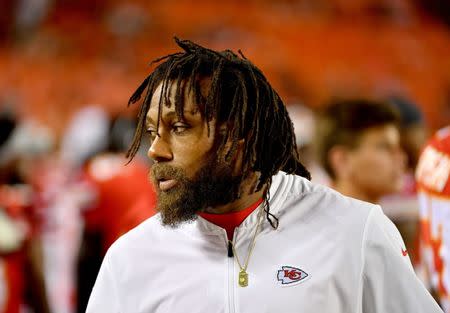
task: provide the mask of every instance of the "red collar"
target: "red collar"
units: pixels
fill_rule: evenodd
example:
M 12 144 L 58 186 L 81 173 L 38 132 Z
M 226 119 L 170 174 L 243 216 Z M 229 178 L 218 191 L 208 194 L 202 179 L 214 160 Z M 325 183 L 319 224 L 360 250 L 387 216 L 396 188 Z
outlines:
M 234 229 L 240 225 L 258 206 L 262 203 L 263 199 L 259 199 L 255 203 L 243 210 L 236 212 L 227 213 L 221 214 L 206 213 L 204 212 L 198 214 L 205 219 L 212 223 L 225 229 L 229 240 L 232 240 L 233 238 Z

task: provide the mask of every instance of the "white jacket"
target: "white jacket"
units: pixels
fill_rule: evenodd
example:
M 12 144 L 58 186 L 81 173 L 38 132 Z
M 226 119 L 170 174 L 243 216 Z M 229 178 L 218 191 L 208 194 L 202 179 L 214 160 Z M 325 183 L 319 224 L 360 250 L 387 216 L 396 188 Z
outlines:
M 300 177 L 279 172 L 273 179 L 270 204 L 271 210 L 279 219 L 279 227 L 275 231 L 264 217 L 248 267 L 249 283 L 248 287 L 240 287 L 237 282 L 239 269 L 234 257 L 228 257 L 226 231 L 200 217 L 194 222 L 185 224 L 176 229 L 162 226 L 158 215 L 146 221 L 119 239 L 109 250 L 104 260 L 87 308 L 87 313 L 182 313 L 191 312 L 214 313 L 220 312 L 245 313 L 295 313 L 373 313 L 383 313 L 442 312 L 414 273 L 402 239 L 394 225 L 382 212 L 381 207 L 345 197 L 323 186 L 315 185 Z M 257 220 L 257 209 L 235 230 L 234 240 L 238 257 L 244 262 Z

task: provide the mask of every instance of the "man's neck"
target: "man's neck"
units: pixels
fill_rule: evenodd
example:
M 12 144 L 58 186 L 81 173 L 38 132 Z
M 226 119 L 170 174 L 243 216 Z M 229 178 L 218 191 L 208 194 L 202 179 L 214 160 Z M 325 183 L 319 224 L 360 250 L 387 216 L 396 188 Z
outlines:
M 248 194 L 244 191 L 242 197 L 230 203 L 223 205 L 214 207 L 210 207 L 205 210 L 206 213 L 219 214 L 229 213 L 241 211 L 247 208 L 256 202 L 263 197 L 264 192 L 264 188 L 259 191 L 255 192 L 251 194 Z
M 354 184 L 352 184 L 346 181 L 335 181 L 332 187 L 337 191 L 347 196 L 364 201 L 376 204 L 379 203 L 379 197 L 371 194 L 360 188 Z
M 255 191 L 255 187 L 258 181 L 258 175 L 255 173 L 244 179 L 241 185 L 241 197 L 232 202 L 223 205 L 212 207 L 206 208 L 205 211 L 207 213 L 217 214 L 221 214 L 237 212 L 244 210 L 255 203 L 259 200 L 263 198 L 264 192 L 268 186 L 263 186 L 260 191 Z

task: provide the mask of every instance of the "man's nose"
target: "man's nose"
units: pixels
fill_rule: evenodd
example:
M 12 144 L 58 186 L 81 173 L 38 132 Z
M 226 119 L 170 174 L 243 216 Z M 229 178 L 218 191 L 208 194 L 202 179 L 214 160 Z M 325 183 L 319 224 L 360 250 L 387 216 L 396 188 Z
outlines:
M 169 145 L 164 138 L 158 135 L 157 135 L 153 141 L 148 151 L 148 157 L 153 160 L 157 162 L 169 161 L 172 160 L 173 156 L 172 152 Z

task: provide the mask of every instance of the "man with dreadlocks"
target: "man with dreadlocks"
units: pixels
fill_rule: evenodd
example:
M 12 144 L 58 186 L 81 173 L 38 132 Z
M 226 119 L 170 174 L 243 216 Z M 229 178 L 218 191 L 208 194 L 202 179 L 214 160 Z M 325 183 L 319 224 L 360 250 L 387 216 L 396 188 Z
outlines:
M 216 52 L 189 41 L 175 39 L 183 51 L 155 60 L 161 62 L 144 81 L 130 99 L 130 103 L 136 103 L 146 90 L 140 111 L 134 141 L 129 151 L 130 159 L 137 152 L 143 133 L 149 133 L 151 144 L 148 155 L 155 162 L 150 173 L 158 194 L 157 214 L 123 236 L 111 246 L 103 262 L 87 308 L 88 313 L 175 312 L 365 312 L 440 312 L 439 307 L 415 276 L 408 257 L 402 255 L 403 243 L 398 231 L 377 206 L 345 197 L 325 187 L 310 184 L 308 172 L 299 161 L 292 124 L 282 101 L 261 72 L 243 56 L 230 51 Z

